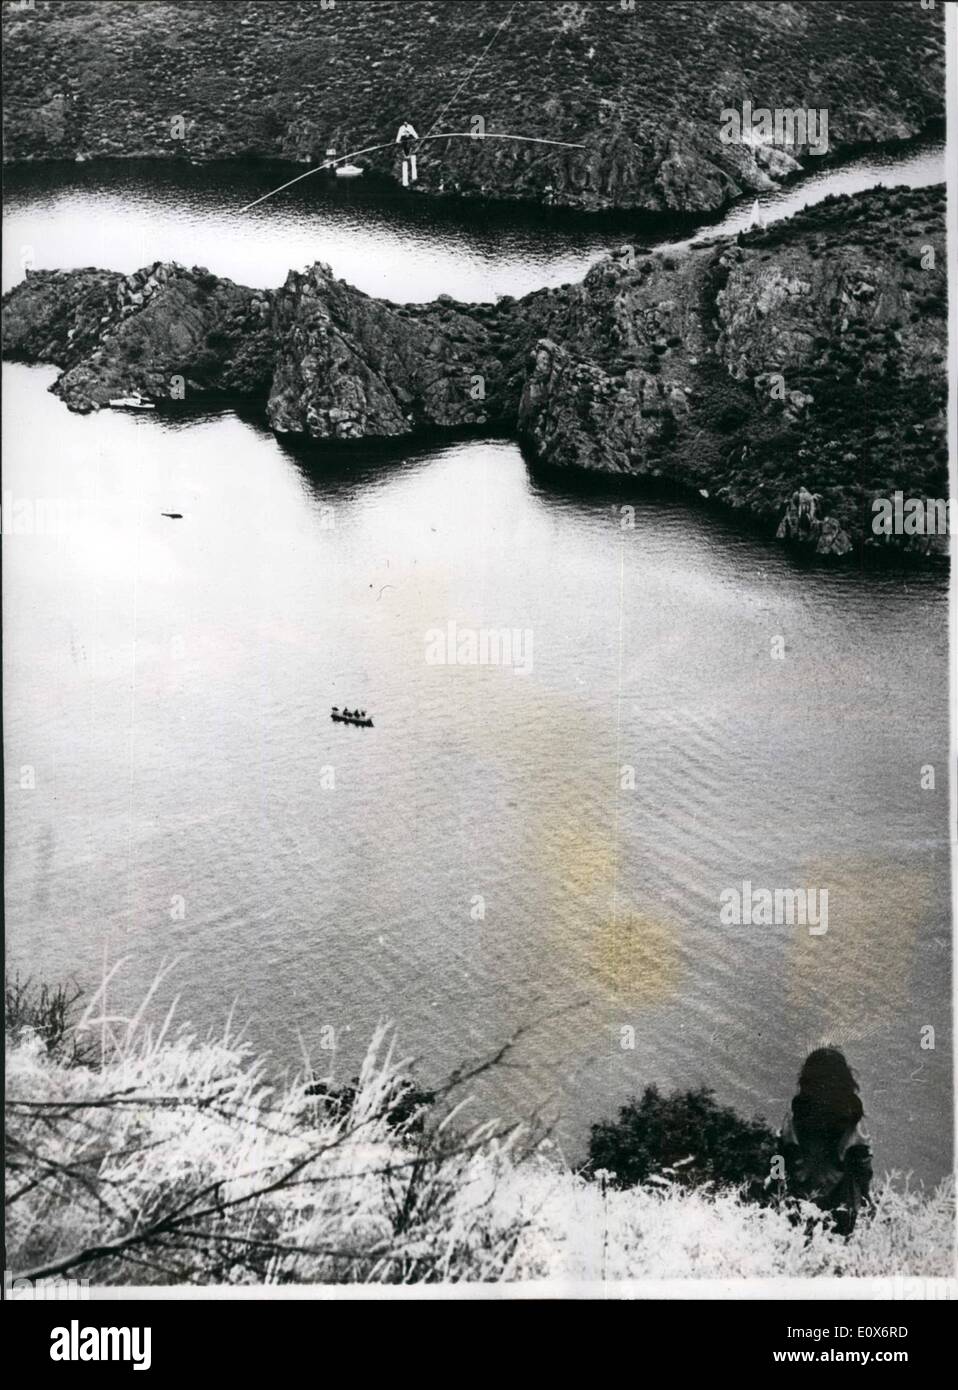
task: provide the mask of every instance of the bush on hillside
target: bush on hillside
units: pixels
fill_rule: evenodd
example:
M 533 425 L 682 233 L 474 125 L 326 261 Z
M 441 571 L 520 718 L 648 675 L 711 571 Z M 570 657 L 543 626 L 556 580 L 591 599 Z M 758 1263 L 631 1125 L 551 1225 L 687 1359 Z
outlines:
M 663 1095 L 655 1085 L 646 1086 L 640 1101 L 634 1099 L 620 1109 L 618 1119 L 592 1125 L 589 1155 L 591 1169 L 611 1172 L 616 1186 L 633 1187 L 658 1177 L 667 1177 L 690 1187 L 710 1183 L 731 1188 L 762 1181 L 768 1174 L 777 1143 L 775 1134 L 762 1119 L 744 1120 L 731 1109 L 718 1105 L 711 1090 L 705 1087 Z
M 62 984 L 52 987 L 45 983 L 37 985 L 29 978 L 23 979 L 18 971 L 14 976 L 5 976 L 5 999 L 4 1018 L 7 1043 L 14 1046 L 32 1037 L 38 1038 L 49 1055 L 68 1065 L 84 1065 L 90 1062 L 91 1047 L 76 1033 L 77 1007 L 83 993 L 79 986 Z

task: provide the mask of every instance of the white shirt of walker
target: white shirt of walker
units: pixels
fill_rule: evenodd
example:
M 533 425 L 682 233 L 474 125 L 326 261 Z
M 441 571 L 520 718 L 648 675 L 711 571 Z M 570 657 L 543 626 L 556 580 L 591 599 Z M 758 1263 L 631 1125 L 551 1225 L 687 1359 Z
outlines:
M 403 155 L 402 166 L 402 183 L 404 187 L 408 187 L 410 183 L 418 182 L 417 157 L 412 150 L 412 142 L 419 138 L 415 129 L 410 122 L 404 121 L 400 127 L 395 141 L 401 145 Z

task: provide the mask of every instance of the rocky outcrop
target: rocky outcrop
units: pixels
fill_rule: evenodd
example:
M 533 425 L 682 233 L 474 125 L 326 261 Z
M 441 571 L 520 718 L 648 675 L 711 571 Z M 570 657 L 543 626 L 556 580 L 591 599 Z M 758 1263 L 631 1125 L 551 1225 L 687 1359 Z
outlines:
M 835 518 L 822 515 L 823 500 L 820 494 L 813 494 L 802 486 L 793 493 L 776 533 L 776 538 L 814 547 L 816 554 L 842 556 L 852 550 L 852 541 Z
M 506 419 L 502 363 L 497 353 L 498 337 L 491 332 L 486 307 L 460 305 L 447 296 L 428 306 L 396 306 L 370 298 L 334 277 L 328 267 L 318 264 L 304 274 L 291 272 L 283 288 L 272 298 L 271 329 L 277 347 L 267 408 L 270 425 L 280 433 L 304 433 L 319 440 L 404 436 L 426 427 L 451 428 Z
M 49 362 L 65 367 L 96 351 L 107 324 L 117 321 L 117 293 L 124 277 L 114 272 L 90 270 L 46 272 L 40 277 L 27 269 L 25 280 L 12 295 L 11 339 L 5 344 L 5 354 L 28 361 Z
M 424 134 L 442 112 L 442 130 L 508 132 L 582 144 L 581 151 L 469 138 L 422 146 L 420 190 L 561 204 L 571 207 L 705 213 L 798 171 L 807 147 L 721 142 L 722 111 L 750 100 L 756 107 L 827 110 L 830 152 L 912 136 L 944 116 L 943 4 L 927 9 L 912 0 L 794 0 L 766 3 L 666 0 L 662 4 L 537 0 L 517 6 L 508 25 L 500 0 L 451 5 L 445 0 L 290 0 L 279 9 L 260 0 L 205 3 L 98 4 L 83 0 L 38 1 L 28 8 L 4 5 L 4 156 L 9 160 L 153 157 L 204 160 L 251 156 L 305 162 L 390 140 L 407 115 Z M 361 160 L 380 174 L 396 174 L 395 149 Z
M 525 317 L 540 327 L 534 358 L 520 401 L 518 425 L 533 457 L 553 466 L 645 475 L 708 493 L 709 500 L 753 516 L 788 539 L 839 556 L 855 543 L 886 544 L 868 530 L 872 499 L 902 489 L 906 496 L 948 496 L 945 402 L 946 313 L 944 205 L 940 189 L 881 191 L 830 201 L 762 232 L 697 248 L 676 262 L 661 256 L 612 257 L 560 297 L 530 296 Z M 811 515 L 794 495 L 801 489 L 814 496 Z M 895 545 L 918 546 L 896 536 Z
M 4 342 L 7 355 L 54 362 L 64 370 L 53 388 L 74 410 L 92 410 L 134 389 L 160 402 L 224 394 L 256 401 L 274 431 L 317 440 L 391 439 L 439 429 L 483 426 L 512 429 L 541 468 L 657 478 L 752 517 L 781 537 L 836 557 L 871 541 L 871 499 L 900 490 L 907 496 L 947 496 L 944 189 L 887 190 L 830 200 L 766 231 L 703 243 L 677 258 L 627 247 L 596 265 L 581 283 L 487 305 L 460 304 L 447 296 L 427 305 L 395 305 L 361 294 L 319 263 L 272 292 L 253 291 L 196 268 L 158 264 L 129 277 L 93 270 L 33 273 L 4 300 Z
M 275 345 L 266 310 L 270 297 L 215 277 L 201 267 L 189 271 L 174 263 L 158 263 L 128 276 L 97 270 L 30 272 L 9 298 L 4 320 L 9 334 L 4 355 L 29 361 L 50 361 L 65 368 L 54 389 L 72 409 L 84 412 L 103 406 L 113 397 L 134 391 L 157 399 L 183 399 L 188 393 L 257 396 L 269 388 Z

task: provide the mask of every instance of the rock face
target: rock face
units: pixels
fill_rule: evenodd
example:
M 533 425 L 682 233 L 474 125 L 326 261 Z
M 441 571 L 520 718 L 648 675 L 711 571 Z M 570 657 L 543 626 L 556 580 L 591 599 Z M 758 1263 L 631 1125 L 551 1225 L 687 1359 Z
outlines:
M 333 277 L 328 267 L 317 263 L 306 274 L 292 273 L 273 300 L 270 326 L 277 346 L 267 410 L 271 427 L 281 433 L 305 433 L 318 440 L 404 436 L 423 428 L 479 425 L 503 418 L 502 367 L 481 306 L 469 307 L 447 299 L 428 306 L 394 306 L 371 298 Z
M 322 441 L 402 437 L 439 429 L 489 426 L 513 430 L 541 468 L 660 478 L 757 519 L 773 534 L 837 557 L 859 543 L 871 543 L 871 502 L 876 496 L 947 497 L 944 190 L 884 190 L 828 201 L 765 231 L 700 244 L 678 258 L 626 248 L 597 264 L 581 283 L 487 305 L 459 304 L 447 296 L 425 305 L 397 305 L 367 297 L 318 264 L 269 293 L 250 290 L 201 270 L 160 263 L 129 277 L 94 270 L 32 273 L 4 299 L 4 351 L 29 361 L 52 361 L 64 370 L 52 389 L 74 410 L 92 410 L 134 389 L 159 401 L 219 395 L 246 398 L 261 408 L 274 431 Z
M 176 264 L 157 263 L 128 276 L 98 270 L 31 272 L 10 296 L 10 336 L 4 354 L 29 361 L 52 361 L 65 369 L 54 388 L 72 409 L 85 412 L 106 404 L 113 397 L 135 390 L 153 398 L 174 399 L 204 394 L 259 395 L 269 389 L 274 353 L 266 296 L 215 277 L 201 267 L 188 271 Z
M 529 296 L 526 321 L 539 327 L 539 341 L 519 406 L 519 429 L 534 457 L 550 465 L 652 476 L 708 493 L 710 500 L 750 514 L 821 554 L 842 555 L 854 542 L 885 544 L 869 531 L 872 499 L 901 490 L 908 496 L 948 497 L 945 413 L 946 294 L 942 257 L 945 240 L 941 189 L 880 191 L 828 202 L 764 231 L 694 249 L 675 264 L 660 256 L 618 257 L 600 264 L 561 297 Z M 800 489 L 815 495 L 807 529 L 805 502 L 792 497 Z
M 852 542 L 835 518 L 821 515 L 823 503 L 820 494 L 812 494 L 803 485 L 793 494 L 776 533 L 776 538 L 803 544 L 814 548 L 817 554 L 843 556 L 852 549 Z
M 451 5 L 445 0 L 290 0 L 279 9 L 261 0 L 203 3 L 103 4 L 82 0 L 39 1 L 29 9 L 4 5 L 4 155 L 9 160 L 153 157 L 201 160 L 254 156 L 306 161 L 393 139 L 401 119 L 411 117 L 422 135 L 443 112 L 442 131 L 503 131 L 583 144 L 581 151 L 469 138 L 422 146 L 420 189 L 581 207 L 707 213 L 746 191 L 761 191 L 798 168 L 805 148 L 721 142 L 721 112 L 748 100 L 774 109 L 827 109 L 829 150 L 909 137 L 944 116 L 943 4 L 925 10 L 916 0 L 795 0 L 767 3 L 670 0 L 661 4 L 543 0 L 520 4 L 506 26 L 500 0 Z M 383 173 L 396 174 L 392 148 L 365 161 Z M 488 59 L 476 63 L 495 35 Z

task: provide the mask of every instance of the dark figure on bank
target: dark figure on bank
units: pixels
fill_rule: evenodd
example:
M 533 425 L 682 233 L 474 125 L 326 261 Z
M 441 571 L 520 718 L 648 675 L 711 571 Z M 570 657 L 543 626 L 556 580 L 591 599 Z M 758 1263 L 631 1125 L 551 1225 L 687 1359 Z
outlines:
M 835 1232 L 847 1237 L 853 1231 L 859 1210 L 868 1201 L 872 1170 L 870 1141 L 863 1127 L 863 1107 L 853 1073 L 840 1049 L 825 1046 L 812 1052 L 805 1061 L 799 1079 L 799 1089 L 788 1110 L 781 1133 L 788 1194 L 813 1203 L 829 1215 Z

